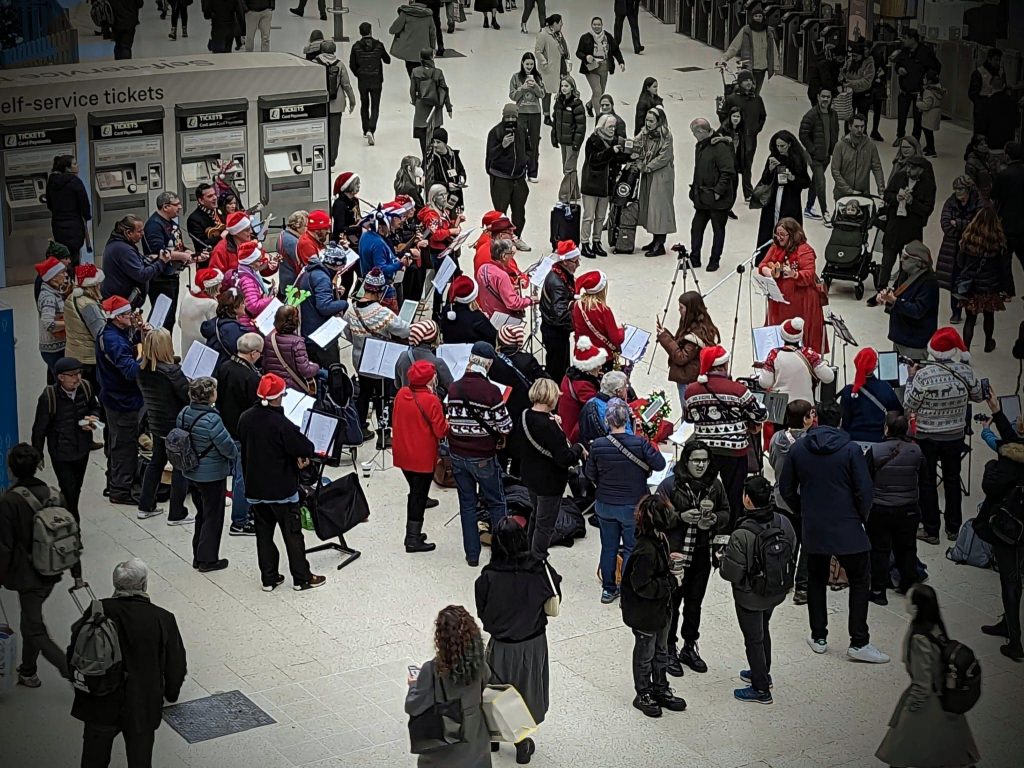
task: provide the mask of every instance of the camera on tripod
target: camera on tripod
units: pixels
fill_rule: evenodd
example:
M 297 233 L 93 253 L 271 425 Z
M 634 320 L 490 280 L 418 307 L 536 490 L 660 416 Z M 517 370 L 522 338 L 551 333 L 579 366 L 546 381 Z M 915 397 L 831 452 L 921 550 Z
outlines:
M 669 249 L 677 254 L 677 260 L 679 263 L 679 270 L 685 270 L 688 263 L 689 255 L 686 247 L 682 243 L 678 243 L 674 245 Z

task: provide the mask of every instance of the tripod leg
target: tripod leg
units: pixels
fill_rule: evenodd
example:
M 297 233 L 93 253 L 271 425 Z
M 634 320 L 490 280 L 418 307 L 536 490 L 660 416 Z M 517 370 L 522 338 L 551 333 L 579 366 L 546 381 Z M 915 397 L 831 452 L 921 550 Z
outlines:
M 738 281 L 737 297 L 734 317 L 732 337 L 729 352 L 730 356 L 729 367 L 729 371 L 730 377 L 734 358 L 734 354 L 738 330 L 738 315 L 742 294 L 743 282 L 741 277 Z M 743 264 L 737 267 L 737 272 L 742 276 L 744 269 Z

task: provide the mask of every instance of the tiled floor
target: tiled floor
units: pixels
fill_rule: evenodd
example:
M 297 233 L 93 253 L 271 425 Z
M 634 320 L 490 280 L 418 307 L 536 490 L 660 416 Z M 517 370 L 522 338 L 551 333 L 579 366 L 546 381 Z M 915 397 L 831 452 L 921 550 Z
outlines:
M 428 514 L 426 530 L 439 547 L 434 554 L 407 556 L 401 548 L 406 485 L 397 471 L 376 472 L 364 485 L 372 505 L 372 518 L 348 537 L 364 557 L 339 573 L 329 552 L 311 556 L 314 569 L 329 576 L 327 587 L 310 593 L 260 592 L 252 539 L 224 538 L 223 552 L 232 565 L 223 572 L 201 575 L 190 569 L 190 529 L 167 527 L 161 517 L 137 522 L 130 510 L 108 506 L 101 496 L 102 467 L 91 466 L 84 500 L 85 574 L 105 596 L 113 564 L 134 554 L 150 563 L 152 599 L 176 613 L 189 653 L 189 676 L 181 696 L 184 701 L 218 691 L 242 690 L 274 717 L 278 724 L 190 747 L 166 726 L 158 731 L 155 764 L 161 768 L 284 768 L 297 765 L 339 768 L 411 766 L 402 707 L 406 666 L 430 657 L 432 616 L 449 602 L 472 606 L 474 571 L 464 566 L 458 525 L 444 525 L 457 509 L 454 491 L 434 490 L 442 505 Z M 600 606 L 594 575 L 598 546 L 595 528 L 572 549 L 555 549 L 552 560 L 565 577 L 564 613 L 550 624 L 552 709 L 538 735 L 534 765 L 564 768 L 689 765 L 705 768 L 803 768 L 878 765 L 872 756 L 897 697 L 908 681 L 901 663 L 863 667 L 844 660 L 845 593 L 830 594 L 833 650 L 814 657 L 805 644 L 806 610 L 786 603 L 773 619 L 775 698 L 773 707 L 745 707 L 731 698 L 745 659 L 726 584 L 714 575 L 704 605 L 701 647 L 711 671 L 674 681 L 676 691 L 690 702 L 688 712 L 648 721 L 631 708 L 630 637 L 616 606 Z M 945 561 L 943 546 L 922 548 L 951 633 L 977 650 L 985 671 L 984 697 L 969 717 L 987 767 L 1020 766 L 1024 745 L 1020 700 L 1024 669 L 998 654 L 998 642 L 977 630 L 1001 612 L 997 575 Z M 627 71 L 610 79 L 620 112 L 631 125 L 636 95 L 646 74 L 658 75 L 675 139 L 677 238 L 685 242 L 690 210 L 685 195 L 692 167 L 691 118 L 710 114 L 721 87 L 711 50 L 682 38 L 644 14 L 641 20 L 647 53 L 627 58 Z M 477 13 L 447 43 L 468 57 L 442 62 L 457 110 L 448 127 L 469 171 L 468 207 L 471 221 L 490 207 L 482 169 L 484 132 L 498 120 L 508 78 L 534 39 L 518 33 L 515 13 L 498 32 L 481 30 Z M 11 768 L 62 768 L 78 764 L 81 727 L 68 716 L 72 694 L 43 662 L 43 687 L 0 696 L 0 763 Z M 389 68 L 377 147 L 365 148 L 355 119 L 346 116 L 340 167 L 360 172 L 366 200 L 389 199 L 400 156 L 415 150 L 401 64 Z M 610 301 L 622 320 L 649 328 L 666 300 L 673 262 L 636 256 L 611 257 L 596 264 L 610 275 Z M 20 430 L 27 436 L 42 379 L 30 288 L 0 290 L 0 299 L 17 307 Z M 1008 354 L 1021 312 L 1017 301 L 997 321 L 998 352 L 974 356 L 979 369 L 1001 393 L 1012 391 L 1018 365 Z M 539 185 L 531 185 L 526 240 L 540 247 L 560 176 L 557 152 L 544 143 Z M 194 18 L 190 38 L 172 43 L 149 3 L 135 49 L 139 56 L 195 53 L 204 50 L 206 23 Z M 765 137 L 781 127 L 793 128 L 808 105 L 803 86 L 778 78 L 764 88 L 769 115 Z M 832 301 L 859 340 L 885 346 L 885 317 L 854 301 L 849 286 L 836 286 Z M 730 223 L 723 272 L 698 275 L 704 291 L 721 279 L 755 246 L 756 214 L 740 211 L 740 221 Z M 961 169 L 966 131 L 945 123 L 938 135 L 940 201 Z M 898 598 L 887 608 L 870 607 L 872 641 L 897 657 L 906 621 Z M 290 16 L 281 2 L 274 16 L 273 49 L 298 51 L 318 21 Z M 611 2 L 565 0 L 548 8 L 565 14 L 571 47 L 594 12 L 610 15 Z M 764 305 L 740 293 L 738 340 L 732 345 L 738 371 L 747 372 L 750 318 L 758 325 Z M 46 606 L 47 619 L 57 642 L 66 642 L 74 612 L 64 582 Z M 353 0 L 346 24 L 351 33 L 364 18 L 387 30 L 395 3 Z M 709 302 L 715 319 L 729 343 L 737 288 L 734 276 Z M 664 356 L 658 352 L 652 372 L 639 365 L 633 378 L 640 393 L 666 387 Z M 976 438 L 968 510 L 980 500 L 979 482 L 989 450 Z M 812 245 L 821 253 L 829 233 L 818 223 L 807 225 Z M 940 239 L 937 211 L 928 228 L 927 243 L 936 253 Z M 16 596 L 2 592 L 7 612 L 17 614 Z M 503 750 L 495 764 L 512 765 L 511 751 Z M 891 140 L 895 126 L 887 120 L 881 132 Z M 698 72 L 677 73 L 678 66 L 702 66 Z M 893 149 L 882 146 L 887 169 Z

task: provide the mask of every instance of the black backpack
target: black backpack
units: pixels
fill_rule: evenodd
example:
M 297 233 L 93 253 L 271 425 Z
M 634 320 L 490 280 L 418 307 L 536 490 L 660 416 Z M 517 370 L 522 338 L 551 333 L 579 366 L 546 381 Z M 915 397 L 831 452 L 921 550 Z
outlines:
M 340 64 L 336 62 L 326 66 L 327 84 L 327 89 L 330 99 L 334 100 L 337 96 L 341 87 L 342 80 L 341 75 Z
M 748 577 L 752 593 L 765 597 L 781 596 L 787 594 L 793 586 L 795 575 L 795 561 L 793 544 L 786 536 L 776 513 L 772 522 L 762 525 L 750 520 L 744 521 L 739 527 L 755 535 L 754 557 Z
M 1017 547 L 1024 543 L 1024 484 L 1018 483 L 997 503 L 989 521 L 989 529 L 996 540 L 994 543 Z
M 942 681 L 938 689 L 942 709 L 948 713 L 963 714 L 971 710 L 980 698 L 981 692 L 981 667 L 972 649 L 961 643 L 945 638 L 937 638 L 929 634 L 926 637 L 938 648 L 940 657 Z

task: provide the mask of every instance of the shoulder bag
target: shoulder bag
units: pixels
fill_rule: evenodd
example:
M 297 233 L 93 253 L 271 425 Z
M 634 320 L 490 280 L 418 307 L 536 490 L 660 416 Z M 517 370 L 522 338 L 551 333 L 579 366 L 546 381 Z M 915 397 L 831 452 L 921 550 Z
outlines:
M 453 468 L 448 450 L 447 443 L 442 440 L 438 444 L 437 455 L 434 466 L 433 475 L 433 480 L 439 487 L 450 488 L 456 487 Z M 412 399 L 431 432 L 433 428 L 429 418 L 415 396 L 410 389 Z
M 649 476 L 653 472 L 652 468 L 640 458 L 634 454 L 619 441 L 613 434 L 610 433 L 605 436 L 614 447 L 624 456 L 635 465 L 646 472 Z
M 545 615 L 553 618 L 559 616 L 560 610 L 560 597 L 552 575 L 551 569 L 546 560 L 543 565 L 547 578 L 553 594 L 545 602 L 543 607 Z
M 547 449 L 542 447 L 534 438 L 527 427 L 526 418 L 527 411 L 524 411 L 521 415 L 521 423 L 524 435 L 535 450 L 543 456 L 549 459 L 553 459 L 553 454 Z
M 501 450 L 505 448 L 506 444 L 506 436 L 498 432 L 486 422 L 472 406 L 467 402 L 464 407 L 471 418 L 479 424 L 489 436 L 495 439 L 496 443 L 496 449 Z
M 455 744 L 467 743 L 464 732 L 464 714 L 460 699 L 438 701 L 437 690 L 440 686 L 442 698 L 446 699 L 443 682 L 440 676 L 435 670 L 432 683 L 433 703 L 426 711 L 418 715 L 410 716 L 408 725 L 410 740 L 410 753 L 424 755 L 439 751 Z
M 298 375 L 296 371 L 292 368 L 284 358 L 279 349 L 277 342 L 277 331 L 270 334 L 269 338 L 272 348 L 279 360 L 290 376 L 303 391 L 308 395 L 314 395 L 316 392 L 316 386 L 314 382 Z

